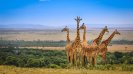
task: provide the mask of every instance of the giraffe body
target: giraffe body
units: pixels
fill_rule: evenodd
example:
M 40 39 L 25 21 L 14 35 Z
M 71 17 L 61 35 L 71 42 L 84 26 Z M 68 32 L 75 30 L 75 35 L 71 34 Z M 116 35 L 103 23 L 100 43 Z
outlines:
M 83 28 L 84 32 L 83 35 L 82 48 L 82 65 L 85 66 L 85 61 L 86 55 L 85 57 L 85 52 L 84 48 L 88 45 L 86 38 L 86 27 L 83 22 L 82 27 L 81 25 L 79 29 L 82 30 Z
M 67 43 L 65 47 L 67 56 L 68 62 L 73 63 L 73 59 L 72 61 L 73 57 L 73 55 L 72 44 L 69 37 L 69 28 L 66 27 L 62 29 L 62 32 L 65 31 L 67 32 L 67 38 L 66 36 L 67 40 Z
M 104 29 L 103 27 L 103 29 L 98 37 L 99 38 L 97 38 L 92 42 L 94 43 L 92 43 L 85 48 L 86 52 L 86 55 L 88 59 L 88 61 L 91 65 L 91 63 L 95 65 L 96 63 L 96 58 L 98 51 L 99 47 L 98 46 L 101 41 L 103 36 L 105 33 L 106 32 L 108 32 L 108 29 L 106 25 Z M 93 63 L 92 60 L 92 59 L 94 59 Z
M 77 35 L 73 43 L 72 44 L 72 49 L 74 52 L 74 61 L 77 67 L 78 63 L 76 62 L 80 62 L 80 58 L 82 47 L 80 40 L 79 26 L 79 24 L 82 19 L 79 17 L 78 17 L 75 19 L 77 23 Z
M 107 26 L 104 27 L 106 28 L 103 28 L 101 32 L 98 37 L 98 39 L 97 37 L 94 41 L 93 39 L 93 43 L 99 45 L 102 39 L 104 34 L 106 33 L 104 32 L 109 32 Z
M 116 29 L 110 36 L 110 37 L 102 42 L 99 46 L 99 52 L 98 52 L 101 56 L 102 54 L 102 61 L 105 62 L 106 60 L 106 55 L 108 48 L 107 47 L 115 35 L 115 34 L 119 34 L 120 36 L 120 34 Z

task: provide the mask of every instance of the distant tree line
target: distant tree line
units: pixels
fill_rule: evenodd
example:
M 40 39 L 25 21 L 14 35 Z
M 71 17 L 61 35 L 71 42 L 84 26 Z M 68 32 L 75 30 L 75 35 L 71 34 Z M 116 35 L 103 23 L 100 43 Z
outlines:
M 0 43 L 0 47 L 2 48 L 3 46 L 3 48 L 8 46 L 19 47 L 64 47 L 66 43 L 67 42 L 62 40 L 60 41 L 51 41 L 53 40 L 49 41 L 40 41 L 42 40 L 31 41 L 17 40 L 2 40 L 1 38 Z M 123 40 L 114 40 L 116 41 L 111 41 L 110 45 L 115 44 L 125 44 L 132 45 L 133 43 L 133 41 Z M 91 43 L 91 41 L 88 41 L 88 43 Z
M 133 41 L 131 40 L 132 41 L 126 40 L 114 40 L 113 42 L 112 40 L 110 44 L 122 44 L 133 45 Z
M 17 40 L 0 40 L 0 47 L 5 47 L 9 46 L 18 47 L 64 47 L 66 43 L 66 41 L 43 41 L 39 40 L 35 41 L 31 41 Z

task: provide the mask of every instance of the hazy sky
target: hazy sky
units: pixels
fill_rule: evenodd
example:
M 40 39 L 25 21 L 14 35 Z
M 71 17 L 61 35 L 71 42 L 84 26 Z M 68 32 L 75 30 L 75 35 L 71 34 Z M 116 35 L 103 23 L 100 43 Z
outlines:
M 0 0 L 0 24 L 8 26 L 7 25 L 7 24 L 11 26 L 11 25 L 16 24 L 38 24 L 48 26 L 64 26 L 66 25 L 73 26 L 75 25 L 72 25 L 76 23 L 74 19 L 76 16 L 80 16 L 83 20 L 82 19 L 81 23 L 91 24 L 87 26 L 94 27 L 102 27 L 106 25 L 108 26 L 113 27 L 133 27 L 133 0 Z M 106 24 L 105 25 L 101 25 L 104 24 Z M 110 25 L 111 24 L 113 25 Z

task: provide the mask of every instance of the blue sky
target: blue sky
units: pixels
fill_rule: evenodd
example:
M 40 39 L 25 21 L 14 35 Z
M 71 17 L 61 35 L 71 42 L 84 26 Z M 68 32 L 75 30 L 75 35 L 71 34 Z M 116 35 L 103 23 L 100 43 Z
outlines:
M 14 24 L 19 26 L 21 24 L 32 24 L 39 25 L 50 26 L 52 27 L 57 26 L 61 27 L 66 25 L 70 26 L 74 26 L 76 25 L 72 25 L 76 23 L 74 19 L 76 16 L 80 16 L 83 20 L 82 19 L 81 23 L 85 22 L 84 23 L 88 24 L 88 27 L 102 27 L 106 25 L 110 27 L 133 27 L 133 0 L 0 0 L 0 22 L 1 26 L 13 26 Z

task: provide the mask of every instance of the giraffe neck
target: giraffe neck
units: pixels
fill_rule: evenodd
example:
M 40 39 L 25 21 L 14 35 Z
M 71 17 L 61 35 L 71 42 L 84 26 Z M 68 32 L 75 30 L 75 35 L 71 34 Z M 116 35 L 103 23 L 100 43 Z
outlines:
M 69 32 L 68 30 L 67 33 L 67 43 L 70 43 Z
M 100 43 L 102 39 L 104 34 L 105 34 L 105 30 L 103 29 L 100 34 L 98 38 L 97 37 L 96 42 L 99 46 L 99 42 Z
M 83 40 L 83 42 L 86 42 L 86 28 L 84 28 Z
M 80 37 L 79 28 L 79 22 L 77 22 L 77 35 L 76 39 L 80 41 Z
M 114 31 L 106 41 L 105 44 L 108 45 L 111 41 L 115 34 L 115 33 Z

